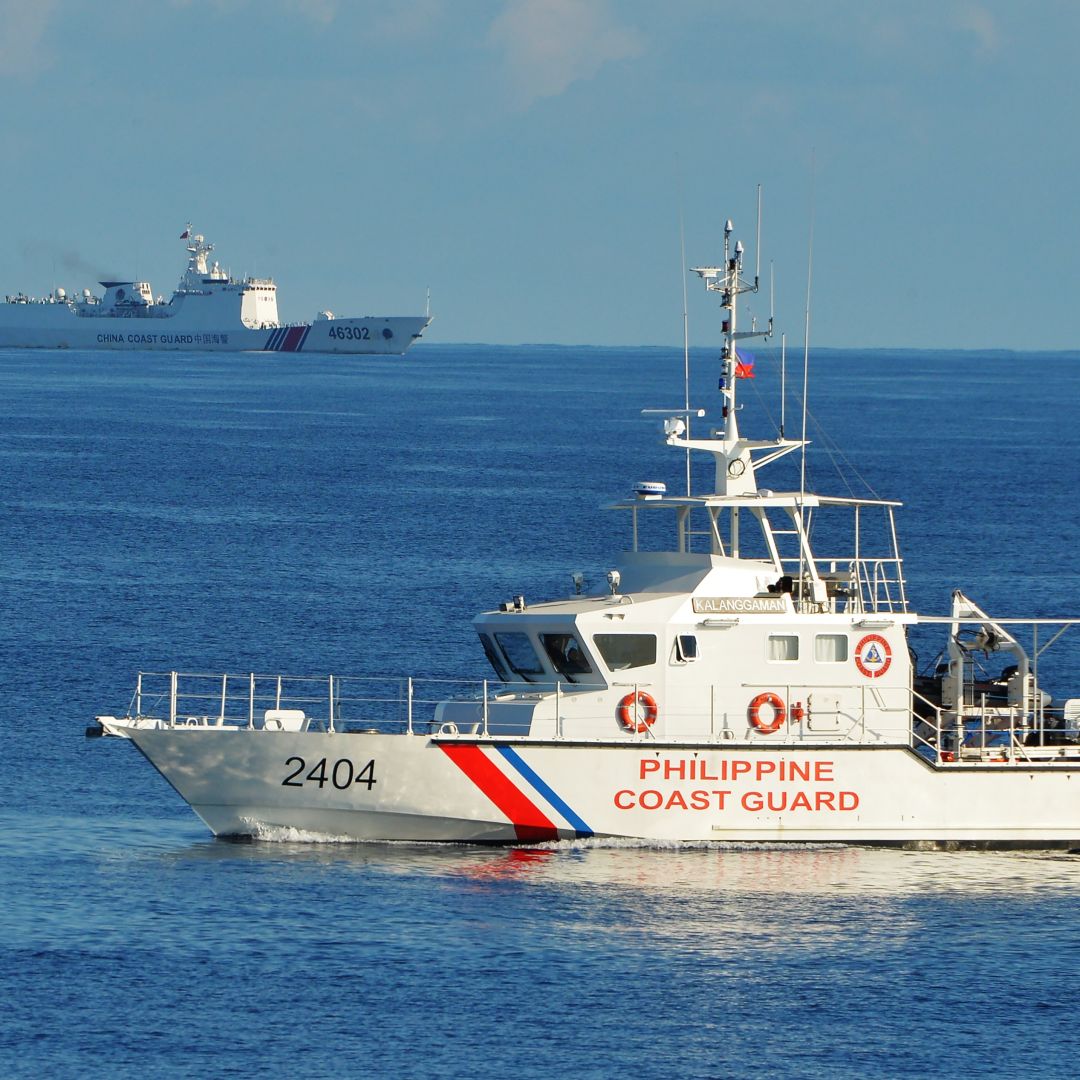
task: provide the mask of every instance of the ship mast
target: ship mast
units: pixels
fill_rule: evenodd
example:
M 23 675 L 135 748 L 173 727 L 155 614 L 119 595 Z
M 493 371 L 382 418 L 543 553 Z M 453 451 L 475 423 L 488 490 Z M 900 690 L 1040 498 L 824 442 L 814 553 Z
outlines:
M 719 388 L 724 399 L 722 415 L 725 421 L 725 441 L 733 446 L 738 440 L 736 389 L 741 359 L 735 343 L 742 339 L 761 336 L 768 337 L 772 331 L 772 317 L 765 330 L 738 331 L 737 327 L 738 315 L 738 297 L 744 293 L 755 293 L 759 291 L 759 276 L 756 272 L 752 284 L 742 276 L 743 270 L 744 247 L 741 241 L 736 241 L 732 250 L 733 222 L 728 218 L 724 228 L 724 268 L 693 268 L 704 279 L 708 290 L 720 292 L 723 315 L 722 327 L 724 334 L 722 356 L 722 374 Z
M 203 291 L 205 279 L 210 276 L 217 278 L 222 276 L 216 262 L 212 270 L 208 267 L 207 257 L 214 249 L 214 245 L 206 241 L 204 235 L 195 233 L 192 224 L 188 223 L 180 239 L 187 240 L 186 249 L 189 256 L 187 268 L 178 287 L 178 292 L 193 292 L 198 293 Z
M 753 363 L 740 357 L 736 343 L 747 338 L 771 336 L 774 318 L 770 314 L 766 329 L 759 330 L 753 320 L 749 330 L 738 330 L 739 296 L 760 290 L 759 261 L 752 280 L 744 275 L 744 247 L 741 241 L 732 242 L 733 224 L 729 218 L 724 224 L 723 265 L 690 268 L 704 281 L 707 290 L 720 293 L 723 338 L 719 389 L 722 399 L 723 430 L 715 432 L 712 440 L 683 440 L 680 433 L 672 433 L 668 442 L 713 453 L 716 461 L 716 495 L 747 495 L 757 491 L 755 469 L 795 448 L 799 443 L 786 440 L 752 441 L 741 438 L 738 425 L 737 383 Z M 751 450 L 768 448 L 772 453 L 755 462 L 751 455 Z

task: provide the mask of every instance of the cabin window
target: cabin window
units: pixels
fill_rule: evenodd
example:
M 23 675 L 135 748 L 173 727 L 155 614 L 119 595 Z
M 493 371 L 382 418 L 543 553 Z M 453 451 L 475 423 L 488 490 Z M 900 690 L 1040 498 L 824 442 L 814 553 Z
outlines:
M 536 681 L 544 676 L 543 666 L 528 635 L 522 632 L 504 632 L 495 634 L 496 641 L 512 670 L 518 677 L 526 681 Z
M 538 636 L 553 666 L 558 673 L 572 682 L 580 681 L 578 676 L 594 674 L 593 669 L 578 640 L 575 635 L 566 633 L 543 633 Z
M 486 634 L 480 634 L 480 639 L 487 659 L 500 679 L 504 681 L 511 681 L 512 677 L 510 671 L 490 637 Z
M 824 634 L 815 636 L 815 661 L 822 663 L 839 663 L 848 661 L 848 636 L 841 634 Z
M 676 639 L 675 648 L 675 658 L 678 663 L 687 663 L 696 660 L 698 656 L 698 648 L 696 636 L 692 635 L 678 635 Z
M 771 635 L 768 639 L 768 660 L 773 661 L 797 661 L 799 657 L 799 638 L 795 635 Z
M 656 662 L 656 636 L 644 634 L 595 634 L 593 640 L 608 668 L 613 671 L 651 665 Z

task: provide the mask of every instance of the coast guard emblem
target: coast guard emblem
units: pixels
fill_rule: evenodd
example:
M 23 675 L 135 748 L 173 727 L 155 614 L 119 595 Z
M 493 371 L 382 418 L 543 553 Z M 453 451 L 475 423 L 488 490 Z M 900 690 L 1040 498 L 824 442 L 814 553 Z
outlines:
M 861 674 L 868 678 L 877 678 L 885 674 L 891 663 L 891 649 L 886 639 L 879 634 L 868 634 L 861 639 L 856 647 L 854 657 L 856 665 Z

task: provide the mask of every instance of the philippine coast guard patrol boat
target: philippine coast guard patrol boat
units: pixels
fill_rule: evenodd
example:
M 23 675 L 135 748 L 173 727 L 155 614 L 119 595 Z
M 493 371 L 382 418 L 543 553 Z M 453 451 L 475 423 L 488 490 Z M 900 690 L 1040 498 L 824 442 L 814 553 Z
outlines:
M 958 591 L 947 616 L 925 619 L 910 610 L 894 522 L 896 502 L 762 488 L 761 470 L 806 445 L 805 438 L 745 439 L 738 425 L 737 376 L 748 374 L 736 342 L 760 332 L 736 330 L 739 296 L 757 290 L 757 277 L 744 276 L 742 245 L 732 246 L 727 223 L 722 265 L 696 269 L 723 307 L 719 427 L 702 438 L 688 430 L 698 411 L 677 408 L 664 419 L 666 444 L 681 455 L 709 454 L 715 466 L 711 491 L 681 495 L 648 481 L 612 507 L 628 519 L 630 544 L 598 596 L 576 591 L 567 599 L 531 604 L 520 595 L 474 620 L 494 678 L 448 699 L 445 686 L 405 677 L 393 683 L 329 674 L 320 678 L 232 674 L 141 673 L 126 715 L 98 717 L 92 732 L 128 737 L 217 835 L 269 836 L 313 833 L 357 840 L 532 842 L 588 836 L 682 841 L 847 842 L 923 845 L 1080 846 L 1080 699 L 1053 701 L 1037 681 L 1042 653 L 1072 622 L 994 620 Z M 915 672 L 907 634 L 918 621 L 937 625 L 945 642 L 939 658 L 926 675 Z M 812 550 L 811 533 L 829 545 L 825 557 Z
M 431 322 L 430 316 L 336 318 L 330 311 L 321 311 L 312 323 L 282 324 L 278 319 L 277 288 L 273 279 L 249 277 L 236 280 L 208 257 L 215 247 L 188 225 L 180 238 L 187 242 L 188 266 L 170 300 L 155 296 L 147 281 L 102 281 L 103 295 L 98 297 L 87 288 L 75 296 L 60 288 L 41 300 L 22 294 L 6 297 L 0 308 L 0 347 L 132 350 L 261 351 L 366 354 L 403 354 Z

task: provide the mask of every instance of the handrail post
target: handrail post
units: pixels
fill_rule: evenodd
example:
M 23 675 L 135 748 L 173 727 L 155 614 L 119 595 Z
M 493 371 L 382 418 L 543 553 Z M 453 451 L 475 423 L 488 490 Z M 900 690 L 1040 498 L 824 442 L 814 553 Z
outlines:
M 329 718 L 328 729 L 332 734 L 335 730 L 334 703 L 334 677 L 331 673 L 329 677 Z
M 563 734 L 561 708 L 561 680 L 556 682 L 556 699 L 555 703 L 556 713 L 556 735 L 561 738 Z
M 141 703 L 142 693 L 142 682 L 143 674 L 140 670 L 137 675 L 137 682 L 135 696 L 135 712 L 137 717 L 142 715 L 142 707 Z
M 1032 623 L 1032 665 L 1031 676 L 1032 712 L 1039 729 L 1039 748 L 1044 748 L 1046 744 L 1045 735 L 1045 719 L 1042 701 L 1042 694 L 1039 688 L 1038 680 L 1039 660 L 1038 637 L 1038 623 Z
M 225 719 L 227 696 L 227 685 L 228 673 L 222 675 L 222 685 L 221 700 L 220 719 L 219 723 L 223 726 Z
M 173 670 L 170 674 L 170 727 L 175 727 L 176 722 L 177 704 L 177 672 Z
M 282 677 L 279 673 L 276 682 L 276 688 L 275 709 L 281 709 Z
M 409 676 L 407 680 L 407 734 L 413 734 L 413 702 L 414 694 L 413 677 Z
M 488 688 L 488 681 L 486 678 L 483 682 L 483 704 L 482 708 L 483 726 L 483 733 L 486 738 L 489 733 L 488 727 L 489 715 Z
M 254 729 L 254 710 L 255 688 L 255 676 L 252 671 L 249 675 L 249 708 L 248 729 Z

